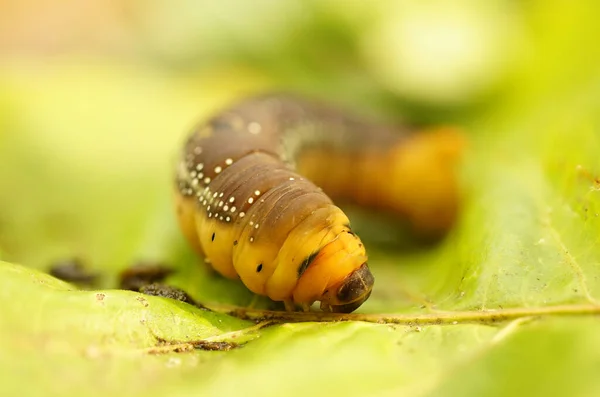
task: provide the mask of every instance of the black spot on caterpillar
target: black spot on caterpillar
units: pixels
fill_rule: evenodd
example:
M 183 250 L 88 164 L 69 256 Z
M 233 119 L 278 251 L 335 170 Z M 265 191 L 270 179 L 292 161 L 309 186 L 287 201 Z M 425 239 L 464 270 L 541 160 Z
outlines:
M 413 134 L 405 127 L 392 127 L 364 121 L 346 112 L 315 102 L 288 95 L 265 95 L 246 99 L 228 108 L 197 127 L 185 143 L 176 173 L 177 214 L 183 232 L 194 248 L 208 259 L 214 269 L 226 277 L 239 278 L 251 291 L 285 303 L 288 310 L 300 305 L 306 309 L 319 300 L 324 311 L 347 312 L 357 309 L 370 295 L 375 280 L 367 267 L 367 255 L 359 238 L 351 231 L 349 220 L 329 197 L 343 197 L 361 204 L 386 209 L 404 216 L 418 229 L 429 233 L 446 229 L 454 218 L 457 197 L 452 169 L 462 146 L 461 134 L 445 127 L 429 134 Z M 210 245 L 218 231 L 220 239 Z
M 297 271 L 297 274 L 298 278 L 301 277 L 304 272 L 312 262 L 315 258 L 317 256 L 318 252 L 313 252 L 315 253 L 312 253 L 302 262 Z

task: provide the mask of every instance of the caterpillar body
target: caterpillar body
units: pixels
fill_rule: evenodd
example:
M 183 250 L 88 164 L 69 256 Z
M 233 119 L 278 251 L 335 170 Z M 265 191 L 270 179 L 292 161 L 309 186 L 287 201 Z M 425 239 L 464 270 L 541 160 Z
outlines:
M 186 141 L 176 171 L 176 210 L 180 227 L 190 244 L 223 276 L 240 280 L 253 292 L 284 303 L 288 311 L 300 306 L 306 311 L 318 300 L 322 310 L 347 313 L 356 310 L 371 294 L 374 278 L 367 264 L 367 254 L 359 237 L 352 232 L 348 218 L 330 197 L 343 197 L 361 204 L 390 210 L 402 215 L 424 232 L 435 232 L 447 228 L 454 218 L 457 200 L 452 168 L 460 151 L 462 139 L 459 132 L 443 128 L 430 134 L 412 134 L 405 128 L 383 126 L 364 121 L 338 109 L 290 95 L 275 94 L 256 96 L 237 103 L 198 126 Z

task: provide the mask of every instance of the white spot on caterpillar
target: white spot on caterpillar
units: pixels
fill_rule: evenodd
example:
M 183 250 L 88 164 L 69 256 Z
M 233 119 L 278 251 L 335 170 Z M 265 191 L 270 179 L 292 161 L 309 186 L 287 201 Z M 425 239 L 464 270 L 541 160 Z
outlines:
M 207 207 L 207 211 L 210 211 L 211 210 L 211 206 L 210 205 Z
M 224 194 L 222 191 L 219 195 L 219 197 L 223 197 L 224 195 Z
M 233 214 L 236 210 L 236 207 L 235 206 L 231 207 L 231 210 L 230 210 Z
M 255 224 L 254 228 L 257 229 L 259 228 L 259 224 L 257 224 L 259 223 Z
M 226 218 L 227 223 L 228 221 L 229 223 L 231 219 L 228 215 Z
M 212 213 L 209 212 L 208 217 L 209 218 L 213 217 L 212 216 Z
M 251 196 L 248 200 L 248 203 L 251 204 L 252 204 L 254 200 Z
M 196 170 L 198 171 L 202 171 L 204 166 L 203 163 L 200 163 L 196 165 Z
M 191 171 L 190 173 L 190 177 L 192 178 L 196 178 L 197 174 L 197 172 L 195 171 Z
M 225 160 L 225 164 L 227 165 L 231 165 L 233 162 L 234 161 L 230 158 L 228 158 Z
M 248 131 L 252 134 L 258 134 L 261 132 L 262 128 L 260 124 L 256 122 L 252 122 L 248 124 Z
M 253 226 L 255 224 L 253 223 L 255 222 L 251 221 L 249 222 L 250 226 Z
M 204 179 L 204 183 L 207 184 L 209 184 L 211 180 L 209 177 L 205 177 Z
M 219 207 L 223 207 L 224 202 L 221 200 L 218 204 Z
M 245 216 L 245 212 L 240 212 L 239 217 L 242 218 Z
M 216 198 L 218 194 L 216 191 L 213 195 L 213 198 Z
M 221 166 L 217 166 L 217 168 L 216 166 L 214 170 L 216 174 L 220 173 L 222 171 L 222 167 Z
M 201 179 L 205 176 L 204 175 L 201 171 L 198 175 L 198 178 Z
M 218 218 L 222 221 L 225 219 L 223 218 L 225 217 L 221 216 Z
M 228 205 L 224 205 L 223 208 L 224 211 L 228 211 L 229 210 L 229 206 Z
M 198 155 L 202 153 L 202 147 L 198 146 L 196 146 L 193 150 L 194 153 Z
M 294 177 L 290 177 L 289 179 L 290 181 L 294 181 L 296 179 Z
M 232 203 L 236 200 L 234 199 L 236 198 L 232 197 L 230 199 L 229 197 L 229 202 Z
M 252 242 L 254 241 L 254 237 L 250 237 L 249 241 Z
M 259 190 L 255 190 L 254 194 L 257 196 L 259 196 L 261 192 Z

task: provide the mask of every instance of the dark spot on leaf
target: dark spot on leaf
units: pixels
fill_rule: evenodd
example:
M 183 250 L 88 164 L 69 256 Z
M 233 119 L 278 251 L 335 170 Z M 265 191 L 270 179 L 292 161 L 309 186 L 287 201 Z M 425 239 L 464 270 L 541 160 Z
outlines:
M 210 341 L 202 340 L 185 342 L 175 341 L 170 341 L 162 338 L 156 337 L 157 342 L 157 346 L 148 350 L 149 354 L 181 353 L 189 352 L 189 347 L 200 350 L 217 351 L 227 351 L 241 346 L 240 344 L 232 342 L 214 341 Z
M 235 246 L 239 243 L 238 242 L 236 239 L 233 243 L 234 247 Z
M 52 264 L 49 270 L 50 275 L 64 281 L 82 286 L 93 286 L 97 279 L 98 275 L 86 269 L 82 262 L 76 258 L 65 259 L 60 260 Z
M 120 283 L 119 288 L 127 290 L 138 291 L 144 286 L 154 283 L 163 281 L 166 277 L 172 273 L 173 269 L 164 265 L 165 264 L 150 261 L 146 262 L 139 262 L 121 272 L 120 277 Z
M 256 269 L 257 272 L 261 272 L 263 267 L 263 264 L 262 263 L 258 265 Z
M 149 285 L 143 286 L 140 290 L 141 293 L 152 296 L 156 296 L 168 298 L 191 304 L 200 308 L 204 309 L 204 306 L 195 302 L 184 290 L 170 285 L 158 283 L 154 283 Z
M 148 307 L 149 305 L 147 301 L 143 298 L 142 297 L 139 297 L 135 299 L 138 300 L 144 307 Z
M 231 350 L 240 346 L 239 344 L 231 342 L 223 342 L 201 341 L 196 341 L 191 343 L 195 348 L 200 350 L 217 351 L 227 351 Z
M 215 238 L 215 233 L 213 232 L 211 240 L 212 241 L 214 242 Z

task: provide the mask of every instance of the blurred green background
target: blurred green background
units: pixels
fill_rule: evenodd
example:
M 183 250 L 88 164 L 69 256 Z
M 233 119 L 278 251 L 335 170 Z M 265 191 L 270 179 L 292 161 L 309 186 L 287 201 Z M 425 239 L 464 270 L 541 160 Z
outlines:
M 288 89 L 331 101 L 364 114 L 396 121 L 457 123 L 466 126 L 525 99 L 526 95 L 541 94 L 551 80 L 553 96 L 562 92 L 556 64 L 562 54 L 557 48 L 582 53 L 595 49 L 583 42 L 575 48 L 559 40 L 563 26 L 573 30 L 578 17 L 586 17 L 586 8 L 574 9 L 572 17 L 546 3 L 502 1 L 415 2 L 397 1 L 228 1 L 222 2 L 201 1 L 53 2 L 4 2 L 0 14 L 0 173 L 0 251 L 3 259 L 42 268 L 51 260 L 78 255 L 95 267 L 123 267 L 132 257 L 132 246 L 138 246 L 141 255 L 160 241 L 167 203 L 166 192 L 177 149 L 193 124 L 240 96 L 268 89 Z M 484 136 L 486 128 L 472 133 Z
M 156 344 L 156 336 L 176 340 L 212 337 L 250 325 L 233 319 L 211 316 L 158 298 L 142 309 L 134 294 L 107 291 L 106 306 L 99 307 L 95 293 L 76 290 L 26 268 L 46 270 L 53 261 L 78 255 L 91 270 L 101 272 L 100 288 L 114 288 L 118 271 L 141 259 L 164 260 L 181 270 L 171 280 L 201 301 L 248 305 L 254 298 L 238 283 L 225 280 L 200 267 L 175 228 L 170 197 L 172 166 L 182 140 L 195 123 L 238 97 L 265 90 L 290 90 L 334 102 L 362 114 L 396 122 L 451 123 L 464 127 L 472 143 L 460 173 L 466 204 L 457 226 L 442 243 L 423 249 L 407 249 L 401 241 L 370 250 L 372 268 L 378 282 L 372 296 L 360 311 L 418 313 L 440 310 L 478 310 L 595 303 L 600 291 L 600 227 L 597 177 L 600 173 L 600 23 L 600 6 L 593 0 L 474 1 L 341 0 L 109 1 L 0 1 L 0 260 L 5 261 L 0 279 L 0 366 L 4 391 L 28 395 L 191 394 L 227 395 L 255 383 L 252 395 L 389 394 L 403 392 L 413 395 L 537 395 L 595 395 L 600 390 L 592 375 L 600 366 L 593 353 L 600 344 L 595 319 L 544 320 L 497 326 L 470 324 L 442 327 L 391 327 L 358 323 L 282 325 L 260 333 L 260 340 L 232 353 L 204 352 L 150 356 L 139 350 Z M 365 225 L 365 234 L 387 234 L 389 229 Z
M 120 269 L 138 259 L 172 259 L 164 253 L 179 235 L 172 228 L 168 189 L 177 149 L 193 124 L 240 96 L 269 89 L 290 90 L 330 101 L 366 115 L 399 122 L 468 124 L 510 101 L 511 88 L 522 83 L 526 65 L 538 56 L 532 46 L 537 9 L 505 1 L 481 2 L 311 1 L 231 1 L 217 3 L 209 1 L 149 2 L 10 2 L 3 5 L 1 27 L 0 111 L 2 127 L 0 146 L 0 247 L 3 259 L 43 269 L 55 260 L 79 255 L 90 267 L 104 271 L 104 287 L 115 286 L 112 269 Z

